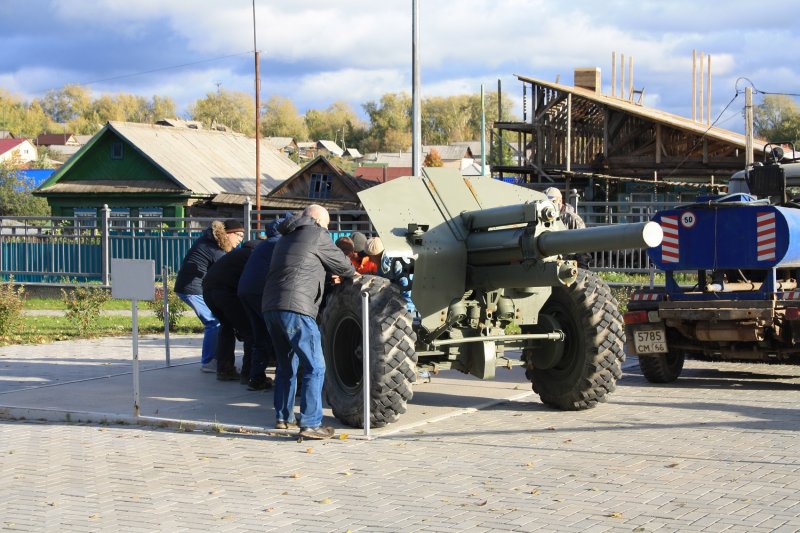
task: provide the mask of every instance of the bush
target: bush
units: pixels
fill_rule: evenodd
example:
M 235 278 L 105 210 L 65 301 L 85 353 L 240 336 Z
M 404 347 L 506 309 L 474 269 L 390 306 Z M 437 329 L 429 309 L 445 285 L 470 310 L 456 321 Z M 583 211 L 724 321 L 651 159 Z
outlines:
M 22 323 L 22 313 L 24 305 L 24 287 L 14 285 L 14 277 L 10 275 L 8 283 L 0 284 L 0 337 L 8 336 L 16 332 L 18 328 Z
M 97 326 L 97 320 L 99 319 L 102 307 L 111 299 L 110 293 L 106 290 L 99 288 L 78 287 L 69 292 L 61 288 L 62 299 L 67 309 L 66 318 L 76 324 L 81 336 L 88 336 Z
M 179 298 L 172 288 L 174 285 L 174 277 L 168 278 L 168 317 L 169 331 L 173 332 L 177 331 L 178 322 L 185 311 L 188 310 L 188 306 Z M 155 289 L 155 297 L 153 301 L 147 302 L 148 308 L 153 311 L 163 326 L 165 321 L 164 318 L 164 309 L 163 286 L 157 286 Z

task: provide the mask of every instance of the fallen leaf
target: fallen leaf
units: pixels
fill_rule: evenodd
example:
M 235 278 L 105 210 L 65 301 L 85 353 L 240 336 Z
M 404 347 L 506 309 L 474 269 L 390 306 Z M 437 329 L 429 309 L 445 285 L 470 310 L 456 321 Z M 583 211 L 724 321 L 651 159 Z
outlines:
M 625 517 L 624 516 L 623 513 L 617 512 L 613 512 L 609 514 L 608 517 L 617 519 L 621 519 Z
M 309 454 L 313 453 L 314 451 L 314 449 L 309 447 L 309 448 L 306 449 L 306 453 Z
M 555 431 L 556 428 L 552 426 L 548 427 L 547 426 L 546 430 L 551 431 Z
M 99 518 L 99 515 L 97 514 L 93 514 L 89 516 L 89 519 L 95 520 Z
M 667 466 L 669 468 L 676 468 L 680 466 L 680 464 L 678 463 L 673 463 Z
M 536 489 L 534 489 L 530 491 L 530 494 L 534 495 L 538 495 L 540 494 L 540 490 Z
M 274 508 L 267 508 L 262 510 L 265 512 L 270 512 L 270 513 L 274 511 Z
M 341 475 L 347 476 L 351 476 L 352 474 L 352 472 L 346 471 L 341 473 L 343 474 Z
M 349 438 L 349 434 L 345 433 L 341 433 L 343 434 L 339 434 L 338 439 L 341 440 L 346 440 Z
M 333 503 L 333 500 L 330 498 L 325 498 L 321 500 L 320 499 L 319 503 L 325 505 Z
M 54 502 L 48 502 L 47 505 L 52 507 L 56 506 L 56 503 Z
M 296 479 L 301 477 L 299 473 L 297 472 L 295 472 L 290 475 L 291 478 Z
M 572 439 L 567 439 L 562 442 L 566 443 L 571 443 L 572 441 Z
M 529 462 L 524 466 L 529 467 L 533 467 L 534 465 L 534 463 L 533 462 Z

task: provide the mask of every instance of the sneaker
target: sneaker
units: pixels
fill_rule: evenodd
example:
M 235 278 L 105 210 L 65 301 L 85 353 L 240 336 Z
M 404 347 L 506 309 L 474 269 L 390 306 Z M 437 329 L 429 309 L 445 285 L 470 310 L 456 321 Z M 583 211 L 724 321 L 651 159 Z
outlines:
M 205 373 L 216 373 L 217 371 L 217 361 L 216 359 L 212 359 L 211 361 L 205 364 L 201 364 L 201 371 Z
M 255 391 L 266 390 L 271 389 L 273 385 L 273 381 L 271 377 L 266 377 L 264 381 L 259 381 L 251 379 L 247 382 L 247 390 L 251 391 Z
M 241 377 L 239 373 L 236 369 L 230 369 L 230 370 L 219 372 L 217 374 L 217 380 L 222 381 L 239 381 Z
M 315 428 L 305 427 L 300 429 L 298 436 L 303 438 L 314 439 L 328 439 L 334 436 L 334 428 L 326 426 L 320 426 Z
M 297 424 L 294 422 L 287 422 L 282 420 L 278 420 L 275 424 L 275 429 L 282 430 L 284 430 L 297 427 Z

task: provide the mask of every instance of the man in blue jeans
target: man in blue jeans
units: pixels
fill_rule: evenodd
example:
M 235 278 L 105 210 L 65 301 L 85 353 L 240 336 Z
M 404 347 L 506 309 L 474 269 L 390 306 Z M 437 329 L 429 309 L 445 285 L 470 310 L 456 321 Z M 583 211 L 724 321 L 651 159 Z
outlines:
M 204 334 L 201 359 L 201 371 L 211 373 L 217 373 L 216 347 L 220 327 L 220 323 L 207 306 L 203 297 L 202 281 L 211 266 L 219 259 L 242 242 L 244 231 L 243 224 L 236 220 L 231 219 L 224 221 L 214 221 L 193 244 L 185 256 L 175 282 L 174 290 L 181 300 L 191 307 L 204 325 Z
M 274 389 L 274 405 L 276 412 L 276 429 L 287 429 L 295 424 L 294 402 L 297 385 L 298 362 L 303 366 L 300 413 L 300 437 L 318 439 L 331 438 L 334 433 L 333 428 L 322 426 L 322 391 L 325 374 L 325 367 L 320 334 L 316 319 L 324 292 L 326 272 L 332 274 L 335 283 L 339 281 L 339 276 L 353 277 L 356 273 L 352 263 L 333 242 L 327 230 L 330 218 L 326 209 L 318 205 L 309 205 L 302 214 L 284 221 L 278 228 L 282 236 L 276 243 L 265 284 L 262 301 L 262 311 L 275 351 L 277 362 Z

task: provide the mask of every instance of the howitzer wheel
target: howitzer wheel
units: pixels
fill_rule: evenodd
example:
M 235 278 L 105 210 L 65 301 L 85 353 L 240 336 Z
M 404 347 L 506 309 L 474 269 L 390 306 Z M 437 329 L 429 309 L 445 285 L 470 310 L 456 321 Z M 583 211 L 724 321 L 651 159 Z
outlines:
M 412 328 L 412 316 L 398 287 L 385 278 L 366 275 L 334 287 L 321 316 L 322 343 L 326 362 L 325 396 L 336 418 L 351 427 L 364 427 L 363 399 L 362 300 L 361 293 L 366 290 L 370 297 L 369 329 L 370 367 L 370 393 L 371 427 L 380 427 L 397 420 L 399 415 L 405 413 L 407 403 L 413 396 L 412 385 L 416 380 L 416 336 Z
M 621 377 L 621 365 L 625 358 L 624 347 L 624 327 L 618 304 L 607 285 L 594 273 L 580 269 L 575 283 L 567 287 L 554 287 L 551 296 L 542 309 L 541 314 L 549 315 L 566 336 L 563 355 L 558 363 L 548 369 L 527 368 L 526 375 L 544 403 L 562 410 L 579 410 L 594 407 L 597 403 L 605 401 L 607 395 L 616 389 L 616 380 Z
M 682 371 L 685 359 L 684 351 L 671 349 L 669 352 L 661 354 L 644 356 L 639 356 L 639 367 L 647 381 L 651 383 L 670 383 L 676 381 L 680 375 Z

